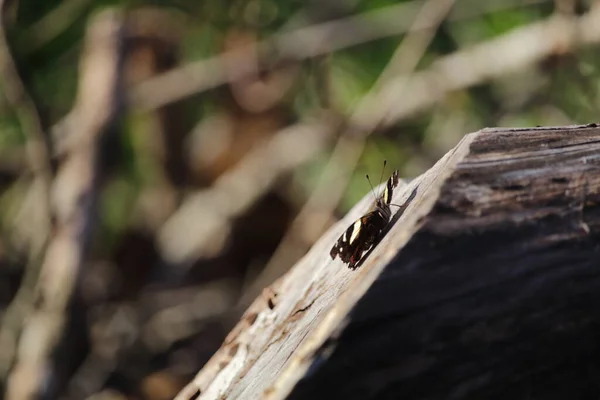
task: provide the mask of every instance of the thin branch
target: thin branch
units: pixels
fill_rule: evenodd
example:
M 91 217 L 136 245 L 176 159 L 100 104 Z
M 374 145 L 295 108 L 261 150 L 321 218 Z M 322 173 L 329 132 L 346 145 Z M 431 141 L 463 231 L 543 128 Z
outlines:
M 52 227 L 54 217 L 50 205 L 50 189 L 56 166 L 48 121 L 44 119 L 39 107 L 34 98 L 28 91 L 7 39 L 7 1 L 0 0 L 0 84 L 4 96 L 12 108 L 27 139 L 24 152 L 27 158 L 27 168 L 21 170 L 21 174 L 29 172 L 34 175 L 20 210 L 13 221 L 26 220 L 25 224 L 15 226 L 17 232 L 16 237 L 20 233 L 25 239 L 28 255 L 28 259 L 21 285 L 11 304 L 5 310 L 0 328 L 0 345 L 3 349 L 0 356 L 0 380 L 5 381 L 15 355 L 17 339 L 22 327 L 23 317 L 31 310 L 26 299 L 31 298 L 34 284 L 39 274 L 40 258 Z
M 38 21 L 31 25 L 24 33 L 25 37 L 22 42 L 26 45 L 26 52 L 31 53 L 37 50 L 53 40 L 75 23 L 90 6 L 93 0 L 71 0 L 64 1 L 59 4 L 51 11 Z
M 90 319 L 93 346 L 85 360 L 71 379 L 65 392 L 68 399 L 92 399 L 96 393 L 102 390 L 103 385 L 112 373 L 119 372 L 123 360 L 136 359 L 135 364 L 139 365 L 150 359 L 158 353 L 164 352 L 179 341 L 200 334 L 206 325 L 230 317 L 236 296 L 230 280 L 225 279 L 206 284 L 185 288 L 150 290 L 134 302 L 122 302 L 112 305 L 101 305 L 102 316 Z
M 391 81 L 382 92 L 381 110 L 386 116 L 382 122 L 382 127 L 388 127 L 425 110 L 444 99 L 445 95 L 453 91 L 461 90 L 528 67 L 540 62 L 554 54 L 567 52 L 584 45 L 596 44 L 600 42 L 600 7 L 594 7 L 586 14 L 577 18 L 567 18 L 556 14 L 546 20 L 516 29 L 500 37 L 439 59 L 426 70 L 407 76 L 400 76 Z
M 49 132 L 49 124 L 43 118 L 33 96 L 29 94 L 18 67 L 14 59 L 7 39 L 6 32 L 5 0 L 0 0 L 0 75 L 2 90 L 7 100 L 11 105 L 19 121 L 22 130 L 28 137 L 26 149 L 30 166 L 35 176 L 43 180 L 45 187 L 49 189 L 56 165 L 52 157 L 52 143 Z
M 232 219 L 242 214 L 260 198 L 281 176 L 305 163 L 320 151 L 324 149 L 333 130 L 331 123 L 301 123 L 286 128 L 278 132 L 270 139 L 259 145 L 234 167 L 219 178 L 211 188 L 199 191 L 189 196 L 159 231 L 158 243 L 164 258 L 174 264 L 184 266 L 195 260 L 209 257 L 220 252 L 228 236 Z
M 415 3 L 407 3 L 344 19 L 320 24 L 282 33 L 255 45 L 262 57 L 259 67 L 265 69 L 284 61 L 305 59 L 333 52 L 337 50 L 384 37 L 397 35 L 405 32 L 419 5 Z M 134 89 L 131 95 L 132 105 L 145 109 L 157 108 L 166 104 L 244 77 L 256 71 L 246 60 L 253 58 L 254 48 L 244 49 L 227 52 L 213 58 L 192 63 L 144 82 Z M 238 68 L 225 70 L 222 65 L 232 65 Z M 266 62 L 267 55 L 270 60 Z
M 64 346 L 62 352 L 71 352 L 73 345 L 66 336 L 66 330 L 75 315 L 71 309 L 79 275 L 86 257 L 96 211 L 96 200 L 102 169 L 100 142 L 110 133 L 121 108 L 122 15 L 114 10 L 105 10 L 94 18 L 88 29 L 82 58 L 80 84 L 74 114 L 78 125 L 77 145 L 71 148 L 59 170 L 52 189 L 53 210 L 56 217 L 56 230 L 48 245 L 35 291 L 34 307 L 26 322 L 18 344 L 16 361 L 8 380 L 6 396 L 7 400 L 28 399 L 43 397 L 52 398 L 65 379 L 66 366 L 58 363 L 55 357 L 68 355 L 57 351 L 58 346 Z M 77 355 L 69 354 L 76 360 Z
M 417 0 L 409 3 L 403 3 L 355 16 L 301 28 L 288 32 L 282 32 L 267 40 L 257 44 L 261 58 L 260 68 L 267 69 L 282 62 L 293 60 L 297 61 L 316 57 L 379 39 L 404 34 L 410 29 L 430 29 L 436 26 L 429 21 L 423 20 L 420 25 L 414 26 L 413 22 L 426 0 Z M 130 100 L 134 106 L 144 109 L 160 108 L 164 105 L 242 78 L 254 72 L 253 68 L 248 69 L 246 60 L 252 59 L 254 50 L 249 48 L 225 53 L 212 58 L 191 63 L 146 81 L 132 91 Z M 503 2 L 499 4 L 491 1 L 482 2 L 478 8 L 462 9 L 453 19 L 469 18 L 475 16 L 474 9 L 481 13 L 492 12 L 500 9 L 544 2 L 544 0 L 529 0 L 525 2 Z M 221 65 L 238 65 L 237 69 L 225 72 Z
M 458 2 L 448 16 L 447 21 L 452 22 L 458 22 L 467 19 L 479 17 L 482 15 L 501 11 L 511 9 L 522 7 L 532 6 L 550 2 L 550 0 L 490 0 L 492 1 L 478 2 L 465 1 L 463 2 Z

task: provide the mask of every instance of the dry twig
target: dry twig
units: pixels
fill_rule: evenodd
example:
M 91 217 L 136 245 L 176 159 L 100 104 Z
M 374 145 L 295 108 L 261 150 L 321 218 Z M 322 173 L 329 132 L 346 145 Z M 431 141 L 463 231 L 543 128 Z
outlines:
M 36 226 L 36 232 L 24 230 L 29 242 L 28 244 L 33 258 L 39 253 L 47 236 L 53 216 L 48 212 L 49 194 L 51 182 L 56 169 L 56 164 L 53 155 L 53 146 L 49 131 L 49 125 L 41 112 L 37 101 L 32 93 L 28 92 L 26 84 L 21 77 L 21 72 L 13 56 L 6 34 L 7 18 L 5 14 L 6 10 L 5 0 L 0 0 L 0 77 L 3 94 L 12 107 L 18 119 L 20 127 L 27 137 L 26 150 L 29 167 L 34 177 L 34 182 L 31 186 L 30 191 L 35 199 L 35 203 L 27 211 L 29 223 Z
M 4 95 L 14 109 L 23 130 L 29 136 L 27 150 L 30 166 L 35 174 L 43 179 L 49 187 L 56 166 L 52 159 L 52 144 L 48 130 L 48 124 L 43 118 L 33 96 L 28 92 L 23 81 L 18 67 L 12 55 L 6 34 L 5 0 L 0 0 L 0 78 Z
M 240 215 L 268 190 L 279 177 L 304 163 L 324 148 L 332 130 L 329 123 L 302 123 L 286 128 L 275 134 L 273 138 L 258 146 L 233 168 L 221 176 L 211 188 L 190 195 L 164 225 L 159 233 L 159 245 L 165 259 L 174 264 L 185 265 L 197 259 L 207 258 L 219 253 L 228 237 L 231 220 Z
M 461 90 L 534 65 L 552 55 L 570 51 L 580 46 L 594 44 L 600 42 L 600 7 L 594 7 L 586 14 L 577 18 L 567 18 L 556 14 L 544 21 L 522 27 L 489 41 L 441 58 L 436 61 L 426 70 L 407 76 L 396 77 L 384 90 L 383 96 L 387 98 L 383 105 L 382 113 L 386 115 L 382 123 L 382 127 L 387 127 L 425 110 L 444 99 L 445 95 L 453 91 Z
M 11 51 L 6 32 L 7 28 L 6 4 L 5 0 L 0 0 L 0 77 L 3 94 L 11 106 L 18 119 L 21 128 L 27 137 L 25 151 L 27 158 L 28 168 L 20 171 L 23 175 L 29 170 L 34 175 L 21 209 L 16 218 L 14 226 L 18 233 L 12 236 L 21 236 L 28 253 L 28 263 L 26 267 L 22 285 L 10 306 L 5 311 L 0 328 L 0 348 L 4 349 L 0 354 L 0 379 L 5 380 L 13 360 L 16 340 L 21 328 L 23 317 L 27 312 L 23 307 L 23 300 L 31 296 L 32 286 L 39 272 L 39 258 L 49 234 L 53 217 L 49 207 L 50 186 L 56 167 L 52 155 L 52 143 L 49 132 L 49 125 L 42 115 L 35 99 L 27 90 L 26 84 L 21 78 L 21 73 Z M 27 223 L 19 224 L 22 220 Z
M 27 46 L 26 51 L 32 53 L 39 49 L 59 36 L 73 24 L 73 22 L 82 17 L 85 11 L 90 8 L 93 0 L 71 0 L 61 2 L 51 11 L 38 21 L 30 26 L 24 34 L 26 35 L 23 41 Z
M 416 0 L 409 3 L 403 3 L 359 15 L 315 25 L 299 28 L 289 32 L 283 32 L 257 45 L 262 55 L 260 67 L 266 70 L 283 61 L 309 59 L 382 38 L 404 34 L 410 29 L 434 29 L 436 24 L 426 20 L 415 26 L 413 22 L 425 3 L 425 0 Z M 248 63 L 243 60 L 252 59 L 253 49 L 242 49 L 237 51 L 229 52 L 209 59 L 191 63 L 142 83 L 132 93 L 130 99 L 133 105 L 145 109 L 159 108 L 164 105 L 242 78 L 254 71 L 245 67 Z M 455 21 L 500 9 L 539 3 L 547 0 L 530 0 L 517 2 L 483 2 L 478 7 L 458 8 L 456 12 L 448 18 Z M 224 65 L 237 64 L 239 68 L 226 74 L 221 67 Z
M 52 397 L 67 377 L 63 375 L 65 366 L 57 363 L 55 357 L 78 357 L 70 353 L 69 348 L 73 343 L 65 343 L 65 331 L 72 321 L 73 298 L 81 268 L 86 256 L 96 210 L 96 197 L 102 170 L 100 144 L 112 130 L 121 107 L 121 65 L 122 49 L 121 14 L 113 10 L 106 10 L 96 16 L 89 26 L 82 60 L 79 90 L 74 113 L 77 123 L 76 145 L 71 148 L 59 170 L 52 189 L 52 206 L 56 219 L 56 229 L 49 243 L 41 268 L 41 274 L 36 286 L 33 310 L 25 325 L 18 345 L 16 362 L 8 381 L 6 398 L 10 400 L 33 399 L 41 395 Z M 63 344 L 63 354 L 56 349 Z
M 407 30 L 419 5 L 411 3 L 383 9 L 366 14 L 337 21 L 328 22 L 283 33 L 248 48 L 228 52 L 212 58 L 189 64 L 144 82 L 132 91 L 131 100 L 133 105 L 143 109 L 153 109 L 229 82 L 238 80 L 255 73 L 253 63 L 245 61 L 254 59 L 255 46 L 262 56 L 258 67 L 265 69 L 284 61 L 301 60 L 321 55 L 379 38 L 401 34 Z M 223 65 L 238 67 L 224 70 Z

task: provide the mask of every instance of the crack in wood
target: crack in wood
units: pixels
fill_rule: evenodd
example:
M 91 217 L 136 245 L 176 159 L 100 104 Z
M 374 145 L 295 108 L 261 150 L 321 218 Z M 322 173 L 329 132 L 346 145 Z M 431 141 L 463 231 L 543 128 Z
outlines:
M 316 300 L 316 298 L 315 298 L 306 306 L 302 308 L 295 310 L 292 314 L 290 318 L 290 320 L 294 320 L 297 318 L 295 318 L 298 314 L 306 312 L 309 308 L 310 309 L 315 302 Z

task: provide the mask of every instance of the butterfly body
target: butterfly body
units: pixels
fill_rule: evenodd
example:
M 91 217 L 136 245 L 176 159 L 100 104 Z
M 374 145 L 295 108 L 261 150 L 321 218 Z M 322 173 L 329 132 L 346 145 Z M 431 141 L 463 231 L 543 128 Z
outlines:
M 357 220 L 341 235 L 336 243 L 332 248 L 330 252 L 331 259 L 335 259 L 338 255 L 342 261 L 347 264 L 350 269 L 357 269 L 362 259 L 364 254 L 372 248 L 380 239 L 392 216 L 390 204 L 394 188 L 398 185 L 399 180 L 398 175 L 398 171 L 395 171 L 389 179 L 381 196 L 378 197 L 372 210 Z

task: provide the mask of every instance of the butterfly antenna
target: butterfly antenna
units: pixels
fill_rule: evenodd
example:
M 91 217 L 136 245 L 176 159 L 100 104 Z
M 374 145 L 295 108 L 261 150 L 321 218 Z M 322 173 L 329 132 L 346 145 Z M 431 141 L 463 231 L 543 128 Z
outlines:
M 375 199 L 377 199 L 377 197 L 374 190 L 373 186 L 371 182 L 368 174 L 366 174 L 366 178 L 371 188 L 372 192 L 373 196 L 374 194 Z
M 384 160 L 380 178 L 379 183 L 380 184 L 381 184 L 383 177 L 383 176 L 387 162 L 387 160 Z

